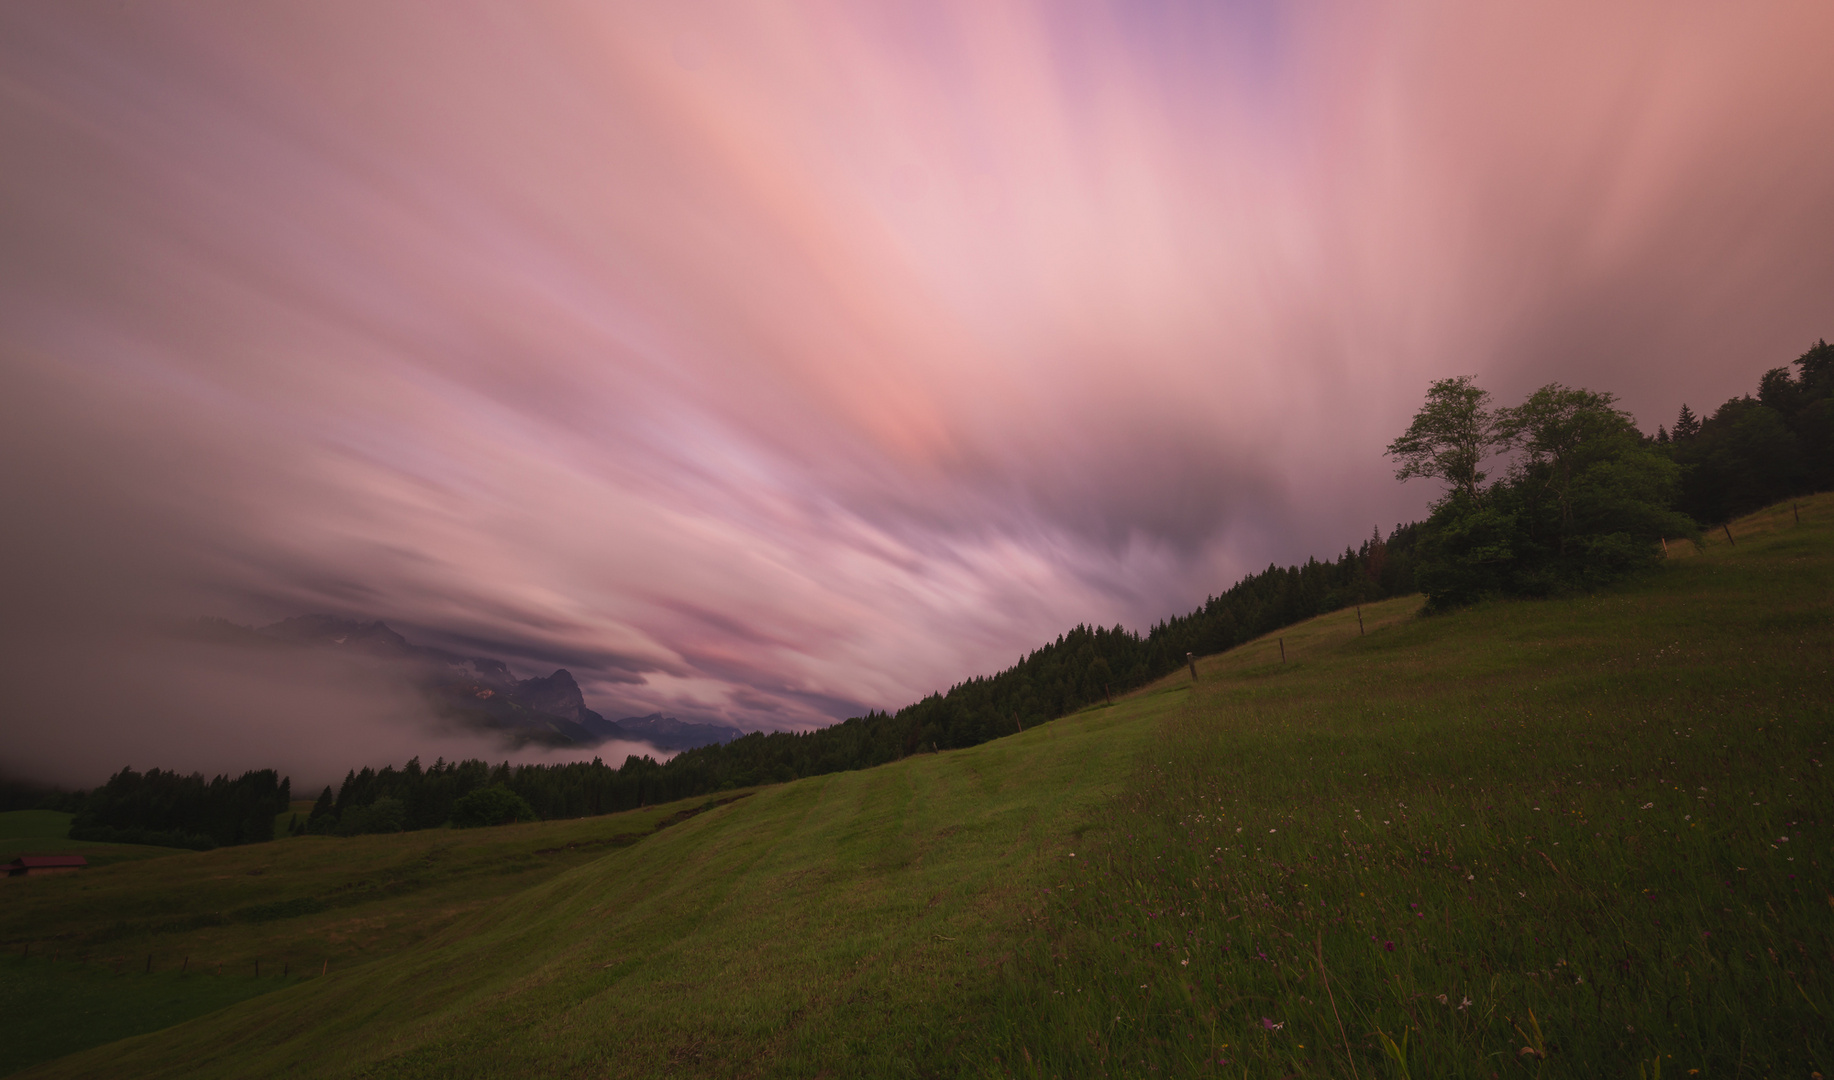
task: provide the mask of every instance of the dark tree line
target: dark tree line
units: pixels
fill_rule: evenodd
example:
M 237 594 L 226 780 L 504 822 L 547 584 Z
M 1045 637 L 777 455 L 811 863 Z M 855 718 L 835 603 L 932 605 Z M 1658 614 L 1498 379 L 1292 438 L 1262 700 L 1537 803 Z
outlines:
M 1399 526 L 1385 539 L 1378 534 L 1330 562 L 1312 560 L 1251 575 L 1187 615 L 1166 619 L 1143 635 L 1120 628 L 1078 626 L 994 675 L 974 678 L 892 713 L 877 711 L 829 727 L 802 733 L 754 733 L 731 742 L 684 751 L 665 763 L 634 756 L 615 768 L 600 761 L 559 765 L 492 765 L 476 760 L 350 772 L 335 795 L 327 787 L 307 824 L 310 831 L 345 834 L 431 827 L 449 821 L 461 799 L 497 786 L 515 794 L 543 819 L 597 815 L 727 790 L 879 765 L 916 753 L 972 746 L 1061 716 L 1153 681 L 1184 666 L 1187 656 L 1217 653 L 1268 632 L 1358 603 L 1412 592 L 1418 525 Z
M 273 840 L 277 815 L 287 812 L 290 798 L 290 782 L 271 770 L 250 771 L 233 780 L 220 775 L 207 782 L 201 774 L 183 774 L 152 769 L 143 774 L 126 767 L 102 785 L 82 797 L 69 834 L 73 840 L 152 844 L 200 849 Z
M 972 746 L 1070 713 L 1158 679 L 1184 666 L 1188 654 L 1209 655 L 1325 612 L 1413 591 L 1419 525 L 1406 525 L 1345 550 L 1337 559 L 1286 567 L 1270 565 L 1185 615 L 1165 619 L 1142 635 L 1120 627 L 1078 626 L 994 675 L 974 678 L 892 713 L 875 711 L 826 728 L 800 733 L 754 733 L 729 743 L 687 750 L 665 763 L 634 755 L 615 768 L 602 762 L 516 766 L 473 760 L 350 771 L 335 792 L 327 786 L 306 818 L 289 826 L 296 833 L 355 835 L 524 819 L 592 816 L 727 790 L 875 766 L 917 753 Z M 59 797 L 59 806 L 79 811 L 71 837 L 203 847 L 271 839 L 275 815 L 285 812 L 290 784 L 268 769 L 236 780 L 125 770 L 96 791 Z
M 1672 431 L 1659 428 L 1656 441 L 1683 470 L 1677 508 L 1704 524 L 1715 525 L 1795 495 L 1834 490 L 1834 347 L 1820 340 L 1789 367 L 1772 368 L 1761 377 L 1756 394 L 1729 399 L 1703 421 L 1684 404 Z

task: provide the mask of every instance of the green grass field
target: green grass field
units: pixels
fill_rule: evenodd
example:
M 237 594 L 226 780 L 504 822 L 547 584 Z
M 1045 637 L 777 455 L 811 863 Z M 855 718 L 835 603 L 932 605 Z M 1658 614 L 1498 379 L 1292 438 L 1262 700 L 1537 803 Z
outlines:
M 1265 645 L 1215 658 L 1201 690 L 1140 763 L 1102 841 L 1063 857 L 990 1039 L 993 1057 L 1018 1075 L 1719 1076 L 1808 1076 L 1834 1065 L 1834 878 L 1828 867 L 1834 804 L 1823 771 L 1834 726 L 1834 500 L 1804 501 L 1800 529 L 1789 507 L 1734 525 L 1738 547 L 1721 541 L 1632 586 L 1589 598 L 1490 605 L 1361 637 L 1341 612 L 1287 636 L 1287 665 Z
M 155 846 L 85 842 L 66 839 L 72 815 L 48 810 L 0 812 L 0 863 L 8 863 L 23 855 L 46 854 L 76 854 L 84 856 L 92 867 L 107 866 L 115 863 L 147 859 L 176 853 L 182 850 Z
M 1733 534 L 1606 595 L 1494 605 L 1429 619 L 1404 600 L 1336 613 L 1214 658 L 1125 699 L 982 746 L 773 787 L 655 830 L 679 808 L 465 833 L 317 839 L 167 857 L 8 886 L 0 942 L 119 958 L 205 956 L 234 964 L 286 962 L 309 977 L 168 1027 L 65 1056 L 26 1076 L 137 1076 L 1805 1076 L 1830 1067 L 1834 906 L 1823 768 L 1834 718 L 1834 497 L 1735 523 Z M 602 845 L 539 855 L 563 835 Z
M 217 976 L 204 971 L 147 973 L 130 965 L 76 964 L 14 954 L 0 956 L 0 1045 L 7 1049 L 0 1061 L 0 1074 L 6 1074 L 80 1050 L 167 1027 L 289 984 L 275 977 Z
M 8 880 L 0 913 L 0 939 L 15 953 L 136 970 L 205 969 L 252 975 L 259 963 L 270 972 L 324 972 L 396 953 L 468 915 L 614 849 L 634 844 L 663 825 L 719 800 L 699 799 L 591 819 L 532 823 L 481 830 L 438 830 L 350 838 L 310 837 L 198 852 L 150 847 L 165 858 L 60 876 Z

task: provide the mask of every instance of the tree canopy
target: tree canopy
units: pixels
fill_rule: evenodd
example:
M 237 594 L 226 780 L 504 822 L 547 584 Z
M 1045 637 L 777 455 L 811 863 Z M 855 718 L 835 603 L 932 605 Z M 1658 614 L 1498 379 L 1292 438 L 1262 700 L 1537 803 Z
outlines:
M 1476 502 L 1480 497 L 1480 485 L 1487 476 L 1479 467 L 1504 445 L 1489 407 L 1490 394 L 1477 386 L 1473 377 L 1460 376 L 1432 382 L 1424 406 L 1417 412 L 1408 430 L 1387 447 L 1386 454 L 1399 462 L 1395 477 L 1402 482 L 1415 477 L 1439 478 L 1448 484 L 1453 494 Z
M 1416 580 L 1435 609 L 1492 595 L 1544 595 L 1565 589 L 1595 587 L 1655 562 L 1663 540 L 1700 536 L 1700 522 L 1718 523 L 1797 494 L 1834 488 L 1834 348 L 1820 340 L 1789 367 L 1772 368 L 1760 377 L 1756 395 L 1730 399 L 1703 421 L 1684 403 L 1672 429 L 1644 437 L 1612 394 L 1550 383 L 1513 406 L 1489 410 L 1489 397 L 1469 376 L 1436 381 L 1406 432 L 1387 449 L 1401 463 L 1396 477 L 1436 476 L 1449 486 L 1420 531 Z M 1479 465 L 1494 452 L 1511 455 L 1506 475 L 1487 485 Z

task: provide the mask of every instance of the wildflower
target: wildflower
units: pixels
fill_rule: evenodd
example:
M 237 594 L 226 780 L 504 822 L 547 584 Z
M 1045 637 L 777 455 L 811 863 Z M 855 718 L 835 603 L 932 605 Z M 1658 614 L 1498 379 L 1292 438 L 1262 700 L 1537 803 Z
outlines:
M 1273 1022 L 1270 1018 L 1262 1017 L 1261 1024 L 1265 1030 L 1274 1031 L 1281 1030 L 1284 1026 L 1284 1022 Z
M 1462 999 L 1460 1004 L 1456 1007 L 1461 1011 L 1466 1009 L 1474 1003 L 1467 997 Z
M 1447 995 L 1443 994 L 1436 995 L 1436 1000 L 1442 1004 L 1449 1004 L 1449 999 Z
M 1189 962 L 1188 958 L 1181 960 L 1181 966 L 1188 966 Z
M 1385 941 L 1384 946 L 1385 950 L 1390 952 L 1394 951 L 1394 943 L 1391 941 Z

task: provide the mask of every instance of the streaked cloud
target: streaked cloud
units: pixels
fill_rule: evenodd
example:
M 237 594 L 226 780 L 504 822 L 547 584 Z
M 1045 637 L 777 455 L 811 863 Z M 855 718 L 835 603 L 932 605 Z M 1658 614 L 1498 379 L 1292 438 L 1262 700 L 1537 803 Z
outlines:
M 1434 376 L 1474 372 L 1505 397 L 1554 379 L 1617 391 L 1649 426 L 1731 395 L 1827 333 L 1834 271 L 1834 99 L 1820 87 L 1834 19 L 1825 5 L 1473 8 L 1468 5 L 1030 4 L 556 4 L 462 8 L 390 2 L 246 6 L 14 6 L 0 19 L 0 355 L 3 359 L 7 678 L 15 683 L 122 630 L 204 612 L 251 622 L 314 610 L 383 618 L 412 636 L 576 672 L 594 708 L 793 728 L 910 700 L 1011 659 L 1077 621 L 1144 626 L 1270 562 L 1326 553 L 1420 512 L 1428 492 L 1393 484 L 1380 455 Z M 52 739 L 19 768 L 79 754 Z

